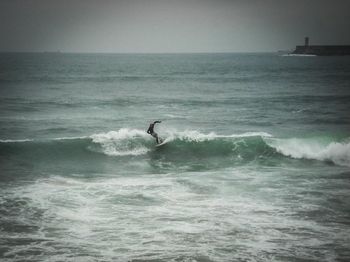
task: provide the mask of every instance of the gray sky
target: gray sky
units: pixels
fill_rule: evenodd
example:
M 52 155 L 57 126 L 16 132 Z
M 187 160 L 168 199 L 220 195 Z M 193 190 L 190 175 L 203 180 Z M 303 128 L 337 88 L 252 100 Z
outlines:
M 43 51 L 94 52 L 240 52 L 275 51 L 281 49 L 293 49 L 296 44 L 303 44 L 304 36 L 310 36 L 310 44 L 350 44 L 350 24 L 349 13 L 350 1 L 346 0 L 202 0 L 59 0 L 0 0 L 0 51 Z

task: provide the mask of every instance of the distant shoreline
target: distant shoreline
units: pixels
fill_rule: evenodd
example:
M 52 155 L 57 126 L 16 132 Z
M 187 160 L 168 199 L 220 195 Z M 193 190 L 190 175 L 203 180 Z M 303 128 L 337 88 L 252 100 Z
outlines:
M 58 54 L 56 55 L 65 54 L 106 54 L 127 55 L 152 55 L 156 54 L 158 55 L 162 54 L 167 55 L 188 54 L 277 54 L 279 53 L 275 51 L 257 52 L 158 52 L 154 53 L 138 52 L 123 52 L 125 53 L 119 52 L 76 52 L 64 51 L 56 52 L 26 51 L 0 51 L 0 54 Z

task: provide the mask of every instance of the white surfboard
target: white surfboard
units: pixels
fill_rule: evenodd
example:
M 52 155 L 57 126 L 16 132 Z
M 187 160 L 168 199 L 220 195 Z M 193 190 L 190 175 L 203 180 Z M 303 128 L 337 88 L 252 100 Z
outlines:
M 168 142 L 165 138 L 164 140 L 161 139 L 162 142 L 158 144 L 156 144 L 156 147 L 158 147 L 163 145 L 167 143 Z

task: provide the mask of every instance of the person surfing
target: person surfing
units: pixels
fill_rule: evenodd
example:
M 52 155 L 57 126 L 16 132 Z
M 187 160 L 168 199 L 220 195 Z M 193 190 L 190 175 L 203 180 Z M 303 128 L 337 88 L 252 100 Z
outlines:
M 163 143 L 162 142 L 160 138 L 159 138 L 157 133 L 154 130 L 154 128 L 155 124 L 160 123 L 162 122 L 160 121 L 153 121 L 155 122 L 151 123 L 147 131 L 147 133 L 154 137 L 156 140 L 157 144 Z

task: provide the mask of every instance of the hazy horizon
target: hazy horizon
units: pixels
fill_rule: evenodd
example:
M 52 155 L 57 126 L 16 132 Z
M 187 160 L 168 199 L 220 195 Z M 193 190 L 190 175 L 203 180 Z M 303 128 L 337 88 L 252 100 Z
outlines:
M 343 45 L 350 44 L 350 35 L 348 31 L 350 22 L 347 18 L 349 2 L 341 0 L 333 1 L 289 1 L 280 1 L 270 0 L 264 1 L 220 0 L 216 1 L 204 0 L 185 0 L 106 1 L 100 2 L 95 0 L 51 1 L 36 0 L 22 1 L 17 0 L 9 1 L 0 2 L 0 34 L 4 40 L 0 44 L 0 52 L 47 52 L 78 53 L 219 53 L 272 52 L 280 50 L 290 50 L 303 43 L 305 35 L 310 38 L 310 44 L 331 44 Z

